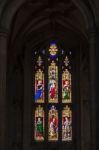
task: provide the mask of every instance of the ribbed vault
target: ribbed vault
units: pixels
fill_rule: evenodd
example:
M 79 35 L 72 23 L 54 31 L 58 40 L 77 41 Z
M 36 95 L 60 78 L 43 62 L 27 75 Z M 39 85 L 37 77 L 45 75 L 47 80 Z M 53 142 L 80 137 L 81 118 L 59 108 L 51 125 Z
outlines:
M 87 41 L 87 36 L 86 31 L 87 29 L 86 24 L 82 15 L 80 12 L 71 0 L 67 1 L 61 1 L 57 0 L 51 1 L 46 1 L 42 0 L 42 1 L 29 2 L 24 4 L 17 12 L 12 22 L 10 40 L 10 50 L 12 49 L 16 49 L 17 46 L 15 45 L 26 45 L 32 48 L 36 46 L 42 44 L 40 43 L 45 43 L 53 40 L 57 40 L 59 42 L 64 44 L 68 47 L 70 46 L 74 47 L 83 42 L 86 43 Z

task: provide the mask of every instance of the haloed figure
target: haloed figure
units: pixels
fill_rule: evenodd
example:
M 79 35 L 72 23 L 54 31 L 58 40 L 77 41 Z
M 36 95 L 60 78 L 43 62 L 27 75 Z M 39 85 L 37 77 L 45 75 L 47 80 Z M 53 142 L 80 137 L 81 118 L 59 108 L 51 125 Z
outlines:
M 66 99 L 70 99 L 70 90 L 69 92 L 70 88 L 69 81 L 67 80 L 66 79 L 63 83 L 63 88 L 64 94 L 63 92 L 63 97 L 66 101 Z
M 49 93 L 50 91 L 49 95 L 50 93 L 50 98 L 53 99 L 56 97 L 56 81 L 53 79 L 52 78 L 50 82 L 50 86 Z
M 36 137 L 39 139 L 43 140 L 44 139 L 43 134 L 43 125 L 42 118 L 38 117 L 40 118 L 37 118 L 36 127 Z
M 53 138 L 57 138 L 58 126 L 57 121 L 58 120 L 54 117 L 50 119 L 50 136 Z
M 64 139 L 71 136 L 71 119 L 70 118 L 66 116 L 63 121 L 63 130 L 64 132 L 63 133 Z
M 36 93 L 35 96 L 35 101 L 36 101 L 42 98 L 43 87 L 42 80 L 38 80 Z

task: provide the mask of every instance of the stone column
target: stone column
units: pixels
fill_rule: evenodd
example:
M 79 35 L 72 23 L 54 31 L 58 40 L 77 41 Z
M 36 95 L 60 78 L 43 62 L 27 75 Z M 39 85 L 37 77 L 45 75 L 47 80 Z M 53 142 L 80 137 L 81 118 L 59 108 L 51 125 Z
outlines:
M 96 136 L 97 146 L 97 150 L 99 149 L 99 28 L 97 28 L 96 35 L 97 33 L 96 38 L 96 85 L 97 83 L 96 88 Z
M 90 105 L 91 103 L 90 108 L 90 118 L 91 128 L 90 126 L 91 130 L 91 136 L 90 134 L 91 138 L 91 141 L 90 150 L 95 150 L 96 148 L 96 46 L 95 48 L 96 44 L 96 37 L 95 26 L 94 29 L 90 29 L 89 32 L 89 50 L 90 66 L 90 94 L 89 92 L 90 96 Z
M 25 50 L 24 63 L 24 111 L 23 124 L 24 122 L 23 131 L 23 149 L 26 150 L 31 150 L 32 133 L 31 126 L 32 128 L 31 120 L 32 122 L 31 118 L 32 120 L 31 116 L 32 118 L 31 114 L 32 116 L 32 109 L 31 111 L 32 107 L 31 108 L 32 104 L 32 61 L 31 57 L 32 55 L 31 50 L 27 47 L 25 47 L 24 52 Z
M 81 45 L 80 60 L 80 96 L 81 112 L 81 149 L 84 150 L 90 150 L 90 101 L 89 92 L 90 94 L 89 90 L 90 92 L 89 87 L 90 89 L 89 82 L 89 53 L 88 46 L 83 44 Z
M 6 98 L 6 74 L 7 68 L 6 70 L 7 66 L 7 45 L 8 33 L 9 32 L 0 30 L 0 148 L 1 150 L 5 150 L 6 140 L 5 141 L 6 137 L 6 112 L 7 108 L 6 110 L 7 106 L 6 108 L 7 103 Z

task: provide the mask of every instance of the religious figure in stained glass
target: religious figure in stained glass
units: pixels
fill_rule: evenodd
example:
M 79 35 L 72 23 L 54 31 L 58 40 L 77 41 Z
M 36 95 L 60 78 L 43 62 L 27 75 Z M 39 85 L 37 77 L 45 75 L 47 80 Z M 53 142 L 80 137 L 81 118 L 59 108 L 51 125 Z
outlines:
M 40 69 L 38 69 L 35 75 L 35 102 L 38 103 L 43 103 L 44 101 L 44 74 L 42 70 Z
M 49 70 L 48 74 L 49 76 L 48 85 L 48 89 L 49 93 L 48 98 L 50 103 L 57 103 L 58 101 L 58 67 L 57 67 L 55 62 L 53 61 L 52 60 L 50 67 L 49 65 Z
M 70 72 L 66 69 L 67 70 L 63 71 L 62 78 L 62 102 L 65 103 L 70 103 L 71 101 L 71 76 Z
M 35 137 L 34 137 L 36 141 L 43 141 L 44 139 L 44 110 L 43 109 L 40 105 L 36 108 L 35 113 L 35 132 L 34 130 L 35 134 Z
M 71 141 L 72 139 L 72 111 L 70 110 L 70 106 L 69 108 L 67 104 L 66 107 L 65 106 L 62 112 L 62 141 Z
M 48 140 L 51 141 L 57 141 L 58 139 L 58 113 L 55 106 L 52 106 L 49 111 L 49 115 L 48 118 L 49 116 L 48 125 Z

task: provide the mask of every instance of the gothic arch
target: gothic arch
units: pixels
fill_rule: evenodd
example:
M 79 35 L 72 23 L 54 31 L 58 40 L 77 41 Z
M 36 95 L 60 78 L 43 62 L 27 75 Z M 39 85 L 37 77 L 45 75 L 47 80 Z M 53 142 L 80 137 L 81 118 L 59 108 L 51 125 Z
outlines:
M 2 42 L 3 41 L 5 41 L 6 45 L 7 45 L 6 41 L 8 38 L 9 43 L 8 42 L 9 47 L 9 50 L 8 47 L 5 48 L 5 52 L 3 55 L 3 57 L 7 58 L 7 54 L 8 56 L 8 64 L 6 68 L 6 62 L 5 64 L 5 70 L 2 71 L 5 73 L 8 66 L 8 68 L 7 83 L 10 84 L 10 76 L 12 71 L 14 78 L 12 79 L 12 83 L 15 84 L 15 78 L 18 82 L 19 79 L 18 85 L 16 86 L 19 86 L 21 81 L 22 85 L 24 81 L 23 82 L 24 57 L 26 54 L 29 46 L 30 49 L 36 47 L 41 43 L 44 45 L 44 41 L 46 43 L 51 40 L 56 38 L 59 39 L 59 43 L 62 40 L 65 46 L 66 39 L 65 41 L 63 38 L 60 38 L 61 34 L 64 38 L 66 37 L 63 32 L 66 31 L 67 33 L 67 29 L 69 29 L 71 34 L 71 32 L 78 36 L 77 39 L 78 40 L 80 36 L 82 40 L 81 48 L 84 42 L 88 44 L 88 36 L 90 36 L 89 32 L 93 33 L 93 26 L 94 22 L 92 16 L 88 7 L 82 2 L 78 2 L 77 0 L 73 0 L 74 5 L 83 17 L 84 19 L 85 28 L 86 28 L 88 33 L 86 35 L 85 31 L 77 29 L 76 27 L 76 34 L 74 30 L 74 28 L 68 25 L 70 22 L 67 21 L 67 24 L 62 23 L 66 19 L 64 18 L 63 17 L 63 21 L 61 21 L 56 18 L 60 26 L 60 30 L 61 31 L 57 32 L 57 36 L 55 33 L 53 34 L 44 29 L 44 31 L 42 30 L 42 34 L 43 32 L 45 33 L 44 39 L 41 40 L 41 36 L 38 36 L 36 40 L 32 41 L 30 40 L 33 39 L 32 35 L 36 35 L 33 33 L 35 33 L 31 27 L 34 23 L 30 22 L 28 28 L 27 27 L 25 32 L 23 29 L 23 33 L 19 34 L 18 32 L 19 39 L 18 39 L 17 38 L 16 33 L 12 34 L 11 28 L 13 24 L 17 19 L 16 15 L 20 12 L 21 12 L 21 8 L 27 5 L 29 3 L 24 1 L 16 1 L 10 2 L 5 4 L 2 11 L 1 16 L 0 33 Z M 15 137 L 15 135 L 12 136 L 12 139 L 9 140 L 9 147 L 14 148 L 23 148 L 22 141 L 23 143 L 22 134 L 23 131 L 21 129 L 23 114 L 21 114 L 20 123 L 18 126 L 19 128 L 18 135 L 20 137 Z M 85 131 L 84 130 L 84 121 L 82 120 L 83 125 L 82 126 L 82 139 L 85 138 L 85 140 L 82 140 L 81 146 L 83 150 L 86 143 L 88 144 L 87 149 L 90 149 L 89 145 L 90 141 L 90 128 L 90 124 L 88 121 L 88 125 L 87 127 L 89 131 L 87 136 Z M 17 115 L 16 116 L 16 121 L 22 107 L 22 103 L 20 96 L 20 91 L 19 92 L 19 97 L 14 101 L 12 101 L 13 105 L 16 110 Z M 87 58 L 89 57 L 86 56 L 84 62 L 81 67 L 82 68 L 81 72 L 85 75 L 85 80 L 82 75 L 82 81 L 86 81 L 88 78 L 88 67 L 86 70 L 86 65 L 90 65 Z M 84 112 L 84 106 L 86 110 L 87 111 L 87 107 L 89 110 L 89 98 L 85 97 L 83 98 L 82 99 L 82 112 Z M 49 20 L 46 19 L 44 22 L 45 26 L 42 27 L 49 29 Z M 51 25 L 54 32 L 53 26 L 55 25 L 56 26 L 58 24 L 54 24 L 53 19 L 51 23 Z M 81 55 L 81 59 L 83 59 L 84 55 L 86 55 L 85 50 Z M 22 40 L 22 39 L 25 34 L 25 38 L 26 37 L 22 43 L 18 43 L 20 42 L 18 40 Z M 30 141 L 28 140 L 26 145 L 23 146 L 26 148 L 25 146 L 28 148 L 29 144 Z M 88 49 L 88 46 L 84 45 L 82 49 Z M 10 55 L 11 53 L 13 57 L 14 58 L 9 61 L 11 57 Z M 88 113 L 89 120 L 90 122 L 90 112 L 87 112 Z M 87 96 L 88 91 L 85 90 L 84 92 Z M 10 39 L 15 36 L 16 38 L 16 39 Z M 3 45 L 0 45 L 2 50 L 3 49 Z M 37 43 L 34 45 L 31 43 L 33 42 Z M 27 44 L 27 39 L 30 42 L 28 43 Z M 0 61 L 4 62 L 2 61 L 6 61 L 6 59 Z M 13 93 L 12 100 L 15 93 Z M 63 26 L 64 30 L 61 30 Z M 10 41 L 12 45 L 9 45 Z M 25 52 L 24 54 L 24 49 L 26 49 Z M 9 91 L 11 92 L 12 87 Z M 25 95 L 21 95 L 23 98 L 24 96 Z M 6 103 L 6 99 L 4 96 L 5 101 Z M 50 12 L 51 10 L 46 10 Z M 26 44 L 24 47 L 24 43 L 26 43 Z M 84 83 L 81 83 L 81 87 L 82 85 Z M 11 111 L 9 115 L 10 117 L 11 113 Z M 83 120 L 84 119 L 83 117 L 85 116 L 82 116 Z M 30 35 L 31 39 L 29 39 Z M 5 75 L 5 79 L 6 81 L 6 77 Z M 82 88 L 83 92 L 84 88 Z M 85 100 L 84 104 L 83 100 Z M 10 123 L 9 126 L 11 128 Z M 14 136 L 14 140 L 13 142 L 13 138 Z M 24 139 L 24 141 L 26 140 L 28 139 Z M 29 33 L 29 35 L 26 34 Z M 84 131 L 84 135 L 83 132 L 83 130 Z M 31 1 L 30 4 L 32 3 Z M 71 35 L 70 38 L 72 37 Z M 14 45 L 13 43 L 14 40 Z M 37 42 L 40 41 L 39 43 Z M 91 43 L 90 46 L 91 48 Z M 15 75 L 14 73 L 15 70 Z

